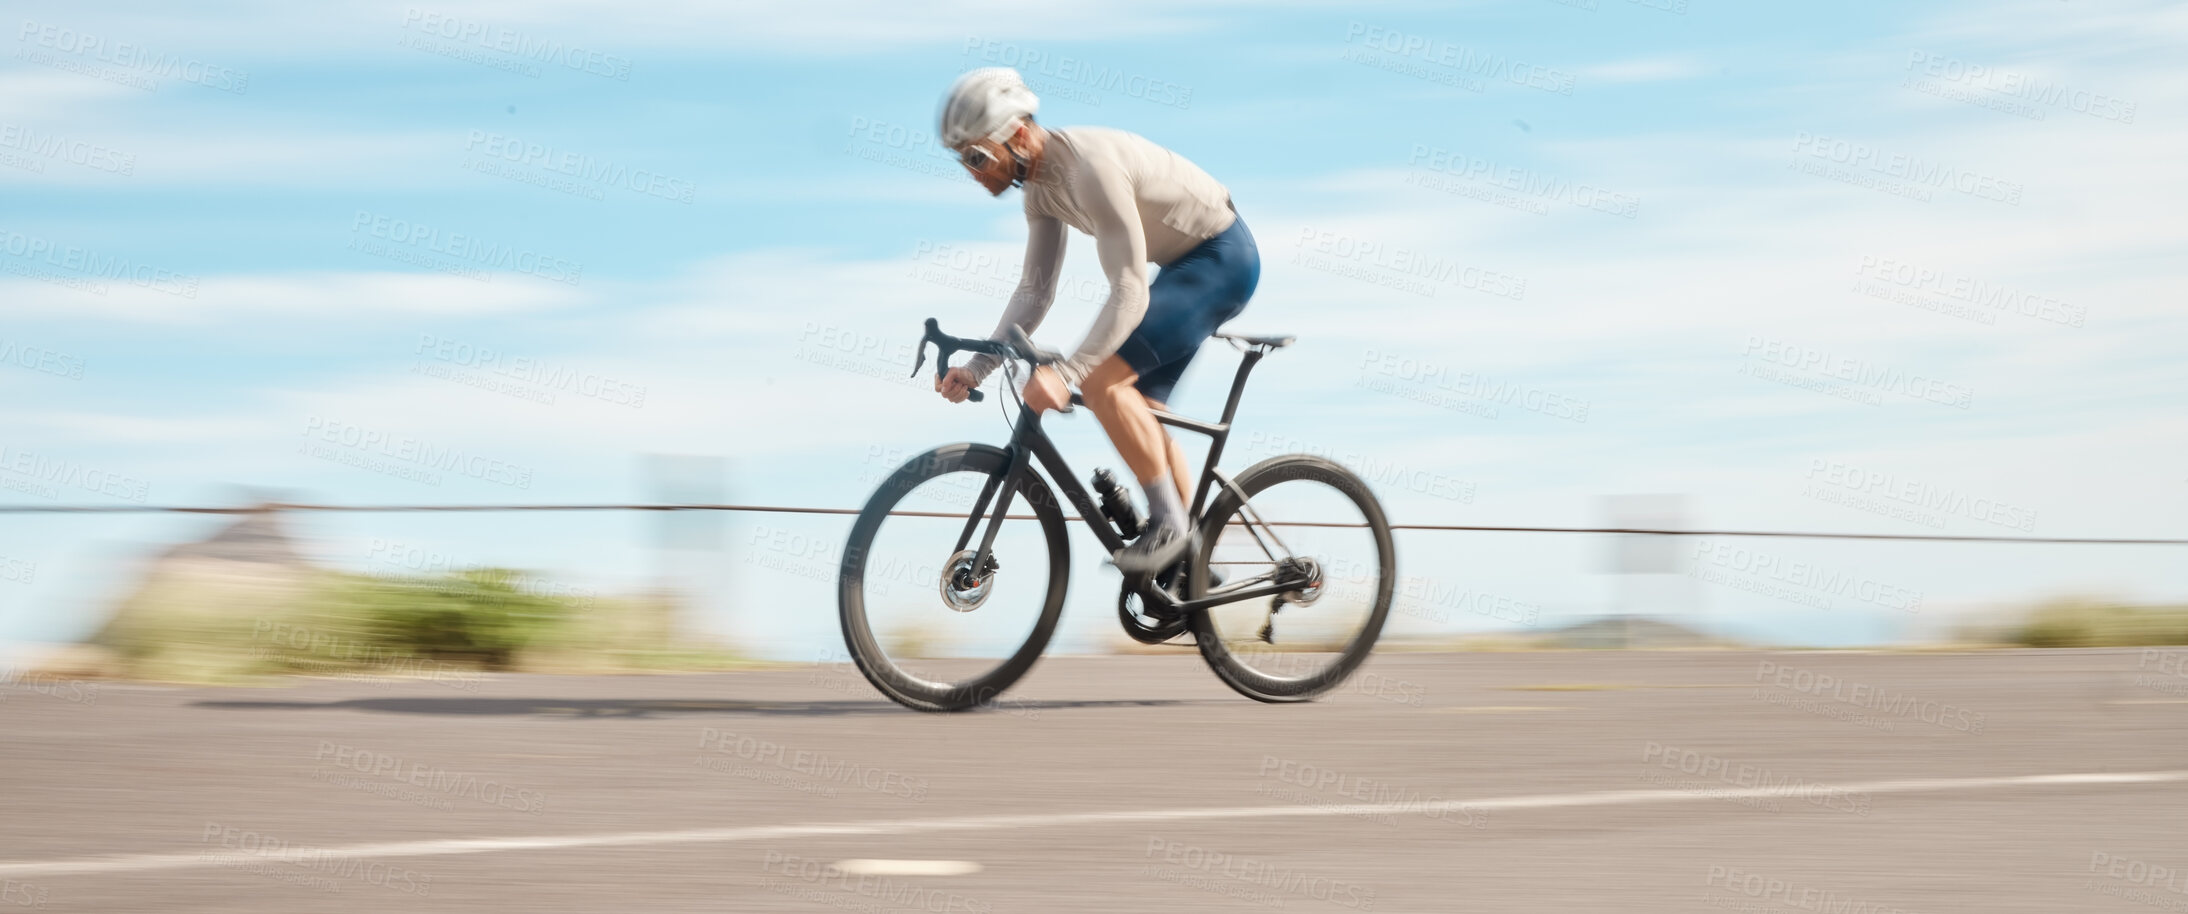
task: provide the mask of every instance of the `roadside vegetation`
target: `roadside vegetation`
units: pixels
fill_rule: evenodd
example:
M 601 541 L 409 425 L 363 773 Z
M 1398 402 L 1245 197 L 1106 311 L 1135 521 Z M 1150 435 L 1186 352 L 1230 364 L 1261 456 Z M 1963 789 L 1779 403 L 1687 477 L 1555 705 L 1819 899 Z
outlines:
M 442 575 L 384 576 L 325 571 L 248 580 L 170 580 L 135 594 L 92 643 L 103 650 L 105 673 L 124 677 L 174 681 L 235 682 L 282 674 L 427 678 L 495 671 L 608 672 L 665 669 L 721 669 L 741 665 L 730 651 L 677 636 L 667 601 L 640 597 L 607 598 L 565 593 L 539 586 L 539 578 L 508 569 L 477 569 Z
M 2188 643 L 2188 606 L 2163 606 L 2137 605 L 2086 598 L 2065 598 L 2038 605 L 2011 635 L 2011 642 L 2027 646 L 2051 648 L 2171 645 Z

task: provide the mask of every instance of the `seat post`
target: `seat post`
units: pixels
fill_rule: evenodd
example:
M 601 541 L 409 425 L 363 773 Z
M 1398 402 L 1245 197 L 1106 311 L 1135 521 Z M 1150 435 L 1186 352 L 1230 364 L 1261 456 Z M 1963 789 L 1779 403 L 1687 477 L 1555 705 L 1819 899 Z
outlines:
M 1252 369 L 1266 354 L 1265 350 L 1258 348 L 1246 350 L 1236 375 L 1220 420 L 1221 424 L 1227 427 L 1233 420 L 1241 398 L 1245 384 Z

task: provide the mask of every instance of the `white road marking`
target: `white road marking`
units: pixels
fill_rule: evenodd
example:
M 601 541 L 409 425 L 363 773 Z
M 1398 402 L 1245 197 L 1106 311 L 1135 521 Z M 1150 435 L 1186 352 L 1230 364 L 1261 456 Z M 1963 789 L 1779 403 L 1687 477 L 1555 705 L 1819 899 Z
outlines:
M 854 875 L 901 876 L 950 876 L 977 873 L 982 869 L 981 865 L 971 861 L 935 860 L 851 859 L 837 862 L 831 865 L 845 873 Z
M 1204 808 L 952 817 L 547 836 L 424 840 L 297 848 L 295 854 L 277 855 L 213 851 L 97 857 L 59 860 L 0 862 L 0 877 L 133 872 L 232 866 L 271 860 L 437 856 L 513 851 L 703 843 L 725 843 L 841 836 L 865 836 L 1082 825 L 1295 817 L 1362 816 L 1474 810 L 1479 811 L 1634 805 L 1783 796 L 1780 787 L 1718 790 L 1621 790 L 1418 802 Z M 2188 770 L 1892 780 L 1820 785 L 1811 789 L 1858 793 L 1906 793 L 2022 787 L 2123 785 L 2188 781 Z

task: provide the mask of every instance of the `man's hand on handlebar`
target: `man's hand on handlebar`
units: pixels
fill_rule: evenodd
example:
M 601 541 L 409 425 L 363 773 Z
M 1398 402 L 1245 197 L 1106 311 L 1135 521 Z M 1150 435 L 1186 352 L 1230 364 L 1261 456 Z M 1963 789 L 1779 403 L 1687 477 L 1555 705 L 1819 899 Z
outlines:
M 1052 367 L 1044 365 L 1037 368 L 1032 372 L 1022 391 L 1024 403 L 1037 414 L 1046 411 L 1060 411 L 1066 409 L 1070 402 L 1070 391 Z
M 977 382 L 970 371 L 961 366 L 950 368 L 946 374 L 936 379 L 935 388 L 946 399 L 953 403 L 962 403 L 967 399 L 971 391 L 977 386 Z

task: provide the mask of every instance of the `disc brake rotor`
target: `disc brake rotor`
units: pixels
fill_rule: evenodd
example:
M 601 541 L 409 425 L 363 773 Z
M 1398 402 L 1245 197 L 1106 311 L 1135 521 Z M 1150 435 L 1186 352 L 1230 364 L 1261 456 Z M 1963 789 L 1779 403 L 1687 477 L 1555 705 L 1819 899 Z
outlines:
M 957 612 L 970 612 L 980 607 L 991 593 L 999 563 L 991 553 L 980 572 L 976 574 L 973 565 L 976 553 L 969 549 L 956 553 L 944 565 L 939 583 L 941 596 L 945 605 Z

